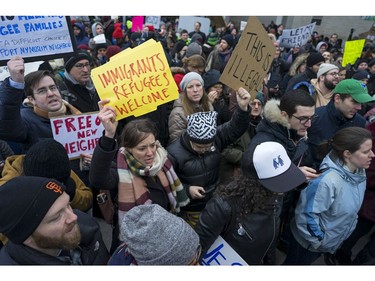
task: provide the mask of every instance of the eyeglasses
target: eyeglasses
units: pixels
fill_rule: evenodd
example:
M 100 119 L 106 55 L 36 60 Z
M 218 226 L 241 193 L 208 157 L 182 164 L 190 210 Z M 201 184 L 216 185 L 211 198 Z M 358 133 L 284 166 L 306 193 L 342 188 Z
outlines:
M 339 75 L 339 73 L 337 72 L 333 72 L 335 73 L 328 73 L 325 75 L 329 75 L 338 77 Z
M 199 265 L 199 259 L 201 254 L 202 248 L 200 244 L 197 249 L 194 257 L 188 264 L 189 265 Z
M 90 68 L 90 63 L 89 62 L 85 63 L 78 63 L 73 66 L 81 70 L 85 67 Z
M 318 117 L 315 113 L 314 115 L 310 117 L 304 116 L 300 117 L 293 115 L 292 116 L 299 120 L 302 125 L 305 125 L 308 121 L 312 121 Z

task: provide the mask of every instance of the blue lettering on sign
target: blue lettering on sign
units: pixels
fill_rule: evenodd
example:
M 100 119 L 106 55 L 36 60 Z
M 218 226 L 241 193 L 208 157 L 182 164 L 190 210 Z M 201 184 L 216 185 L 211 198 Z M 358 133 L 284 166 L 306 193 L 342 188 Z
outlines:
M 222 262 L 226 260 L 228 260 L 227 259 L 221 251 L 223 249 L 224 245 L 225 244 L 220 244 L 210 252 L 207 252 L 201 262 L 202 265 L 210 266 L 211 265 L 222 265 Z M 234 266 L 235 265 L 243 265 L 239 262 L 232 262 L 230 265 Z

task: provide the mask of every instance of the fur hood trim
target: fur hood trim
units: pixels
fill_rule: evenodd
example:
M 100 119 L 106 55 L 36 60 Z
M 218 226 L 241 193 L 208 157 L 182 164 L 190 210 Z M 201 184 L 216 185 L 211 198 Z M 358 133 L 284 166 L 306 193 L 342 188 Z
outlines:
M 290 129 L 290 125 L 287 119 L 288 118 L 281 115 L 281 111 L 279 107 L 280 105 L 280 101 L 276 99 L 271 99 L 266 102 L 263 113 L 265 118 L 270 122 L 273 123 L 278 123 L 287 128 Z
M 280 101 L 276 99 L 271 99 L 266 102 L 266 103 L 264 107 L 263 114 L 264 118 L 270 122 L 273 123 L 277 123 L 288 129 L 288 134 L 290 134 L 290 128 L 291 130 L 290 124 L 287 117 L 283 117 L 281 114 L 281 111 L 279 107 L 280 105 Z M 309 139 L 308 138 L 306 130 L 306 133 L 304 137 L 301 137 L 305 140 Z

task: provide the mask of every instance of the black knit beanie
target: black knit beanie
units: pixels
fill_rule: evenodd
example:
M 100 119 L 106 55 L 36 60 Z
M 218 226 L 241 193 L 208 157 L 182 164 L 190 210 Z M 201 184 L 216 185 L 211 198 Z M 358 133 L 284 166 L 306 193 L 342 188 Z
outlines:
M 0 233 L 3 233 L 8 239 L 14 243 L 19 244 L 23 243 L 35 230 L 39 225 L 50 208 L 59 196 L 63 194 L 65 186 L 53 179 L 38 177 L 20 176 L 11 179 L 1 186 L 0 191 Z
M 219 80 L 221 75 L 219 71 L 215 69 L 210 69 L 210 70 L 203 74 L 202 79 L 203 77 L 206 93 L 208 90 L 208 89 L 216 84 L 222 84 Z
M 81 51 L 79 52 L 70 58 L 69 59 L 65 64 L 65 68 L 67 72 L 71 72 L 70 71 L 77 62 L 84 59 L 88 60 L 90 62 L 92 61 L 91 57 L 85 52 L 83 51 Z
M 71 170 L 70 161 L 67 154 L 66 150 L 62 144 L 53 139 L 44 139 L 33 145 L 26 154 L 23 163 L 23 168 L 25 176 L 35 176 L 42 177 L 53 178 L 61 182 L 65 183 L 70 176 Z
M 311 67 L 316 64 L 320 62 L 324 62 L 325 60 L 323 56 L 319 53 L 311 53 L 307 58 L 306 63 L 307 67 Z
M 226 41 L 230 48 L 232 48 L 233 47 L 235 42 L 233 36 L 231 34 L 228 34 L 224 35 L 221 39 Z

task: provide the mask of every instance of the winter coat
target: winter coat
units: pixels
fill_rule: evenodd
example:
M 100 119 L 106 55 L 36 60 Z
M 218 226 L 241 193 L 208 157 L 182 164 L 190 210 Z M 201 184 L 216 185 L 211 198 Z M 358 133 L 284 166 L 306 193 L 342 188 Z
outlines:
M 70 176 L 74 182 L 76 186 L 76 191 L 72 201 L 71 200 L 70 204 L 73 209 L 78 209 L 82 211 L 86 211 L 92 207 L 93 197 L 91 189 L 85 185 L 82 181 L 72 169 Z M 4 168 L 2 176 L 0 179 L 0 186 L 4 184 L 11 179 L 15 177 L 23 175 L 23 162 L 26 155 L 14 155 L 7 158 Z
M 306 67 L 306 68 L 305 72 L 298 74 L 292 77 L 289 81 L 286 89 L 285 92 L 292 90 L 297 83 L 304 81 L 308 83 L 310 83 L 311 79 L 317 78 L 317 74 L 312 71 L 309 67 Z
M 286 117 L 281 116 L 279 107 L 280 101 L 275 99 L 271 99 L 265 104 L 263 112 L 264 117 L 259 123 L 256 130 L 256 133 L 243 155 L 242 164 L 242 170 L 244 174 L 249 174 L 256 177 L 256 172 L 252 161 L 255 148 L 259 144 L 268 141 L 273 141 L 282 144 L 286 150 L 288 155 L 292 162 L 298 166 L 303 166 L 305 162 L 309 162 L 308 156 L 307 133 L 305 136 L 301 137 L 296 134 L 295 130 L 290 129 L 290 126 Z
M 173 108 L 169 116 L 168 122 L 169 134 L 169 143 L 173 142 L 174 141 L 179 138 L 184 130 L 186 130 L 187 126 L 187 116 L 184 110 L 181 102 L 181 98 L 178 99 L 173 102 Z M 197 103 L 195 112 L 199 112 L 203 110 L 200 104 L 198 104 Z M 211 103 L 210 105 L 210 111 L 214 110 L 213 109 L 213 107 Z
M 355 114 L 353 118 L 347 119 L 343 116 L 341 112 L 336 109 L 332 100 L 327 104 L 328 105 L 317 108 L 315 112 L 317 118 L 313 120 L 310 128 L 308 128 L 308 144 L 310 149 L 312 162 L 311 167 L 315 168 L 319 168 L 320 161 L 317 157 L 316 150 L 318 145 L 323 141 L 331 139 L 335 133 L 339 130 L 343 128 L 350 127 L 360 127 L 364 128 L 366 124 L 366 120 L 359 114 Z
M 27 151 L 30 146 L 40 140 L 47 138 L 53 138 L 52 130 L 51 128 L 50 119 L 43 116 L 35 112 L 35 110 L 31 107 L 21 105 L 24 97 L 24 90 L 15 88 L 10 85 L 9 77 L 7 77 L 0 86 L 0 139 L 22 143 L 24 151 Z M 67 103 L 64 103 L 67 108 L 65 115 L 68 115 L 72 113 L 80 113 L 77 109 Z
M 265 258 L 272 245 L 275 241 L 279 230 L 278 218 L 281 208 L 282 196 L 278 195 L 271 199 L 263 210 L 248 214 L 240 218 L 237 209 L 239 198 L 224 199 L 221 197 L 213 197 L 202 211 L 200 215 L 199 221 L 195 229 L 199 236 L 202 247 L 202 257 L 212 245 L 219 235 L 250 265 L 256 265 L 263 264 Z
M 361 208 L 359 212 L 359 216 L 371 221 L 371 222 L 375 223 L 375 161 L 372 161 L 368 169 L 366 169 L 366 173 L 367 179 L 366 189 L 363 202 Z M 373 142 L 372 146 L 373 144 L 372 150 L 375 151 L 375 122 L 374 122 L 367 125 L 367 129 L 372 132 Z
M 192 199 L 188 206 L 181 208 L 186 211 L 201 211 L 214 192 L 219 182 L 219 176 L 221 156 L 222 150 L 235 141 L 246 131 L 249 121 L 249 112 L 238 108 L 233 114 L 232 119 L 228 122 L 217 127 L 216 135 L 213 140 L 214 150 L 203 154 L 199 154 L 191 148 L 189 137 L 186 131 L 181 135 L 181 137 L 167 146 L 168 157 L 171 161 L 176 172 L 188 194 L 189 187 L 192 185 L 201 186 L 205 189 L 205 197 L 202 199 Z
M 332 161 L 329 153 L 324 159 L 321 166 L 330 168 L 317 178 L 310 181 L 306 189 L 302 190 L 295 211 L 295 215 L 291 222 L 291 229 L 295 238 L 301 246 L 310 251 L 324 253 L 333 253 L 339 248 L 343 241 L 347 239 L 356 227 L 358 215 L 357 214 L 363 201 L 366 185 L 366 175 L 364 169 L 359 169 L 354 173 L 349 171 L 346 165 L 337 161 Z
M 79 22 L 75 22 L 73 26 L 78 27 L 81 31 L 78 36 L 75 36 L 76 47 L 77 46 L 81 45 L 85 45 L 89 46 L 89 42 L 90 38 L 86 35 L 85 28 L 84 24 Z
M 72 105 L 78 109 L 83 113 L 99 111 L 98 103 L 100 100 L 99 96 L 94 86 L 92 81 L 90 80 L 87 86 L 86 85 L 82 85 L 70 78 L 68 73 L 65 73 L 64 78 L 64 84 L 70 95 L 67 97 L 67 101 Z

